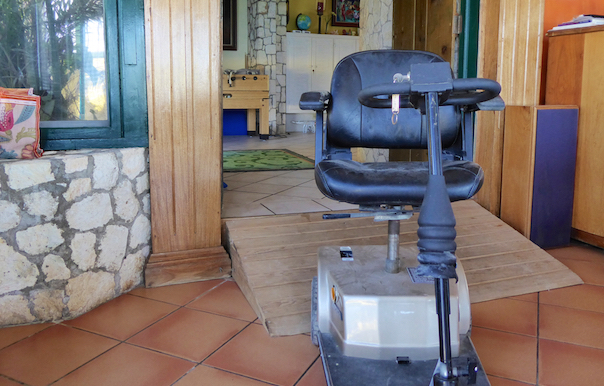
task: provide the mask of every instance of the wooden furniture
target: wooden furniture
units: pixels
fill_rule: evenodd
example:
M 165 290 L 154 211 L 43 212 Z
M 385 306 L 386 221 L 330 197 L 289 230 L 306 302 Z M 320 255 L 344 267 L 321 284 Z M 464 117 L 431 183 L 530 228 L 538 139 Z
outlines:
M 221 21 L 220 2 L 215 0 L 145 0 L 145 21 L 147 84 L 148 106 L 152 252 L 147 267 L 160 262 L 171 272 L 168 280 L 151 277 L 151 272 L 145 272 L 145 282 L 159 285 L 230 276 L 230 258 L 221 246 L 221 191 L 222 187 L 221 82 Z
M 223 98 L 223 109 L 247 109 L 247 127 L 248 135 L 256 131 L 256 111 L 259 110 L 259 120 L 258 133 L 261 139 L 268 139 L 269 133 L 269 80 L 267 75 L 228 75 L 224 74 L 222 78 Z M 229 76 L 231 80 L 229 83 Z
M 505 134 L 503 150 L 502 184 L 501 191 L 501 219 L 517 230 L 536 244 L 543 248 L 563 246 L 570 244 L 576 152 L 578 111 L 577 106 L 507 106 L 505 112 Z
M 549 49 L 545 104 L 573 104 L 579 106 L 579 120 L 573 218 L 572 224 L 574 237 L 604 248 L 604 222 L 601 217 L 604 210 L 604 164 L 602 160 L 604 147 L 604 131 L 602 127 L 604 119 L 604 26 L 553 31 L 549 33 Z
M 312 91 L 329 91 L 333 71 L 338 62 L 346 56 L 359 50 L 359 38 L 355 36 L 344 36 L 323 34 L 286 33 L 287 54 L 286 79 L 286 113 L 309 113 L 299 109 L 298 103 L 303 92 Z

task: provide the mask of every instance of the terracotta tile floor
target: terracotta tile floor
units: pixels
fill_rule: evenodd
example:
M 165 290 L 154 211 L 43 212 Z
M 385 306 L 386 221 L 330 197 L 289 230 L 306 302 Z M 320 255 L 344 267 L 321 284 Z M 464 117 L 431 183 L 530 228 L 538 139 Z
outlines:
M 0 385 L 63 385 L 228 386 L 321 386 L 326 384 L 318 351 L 306 334 L 271 339 L 257 319 L 235 282 L 231 280 L 208 281 L 150 289 L 138 288 L 107 303 L 76 319 L 57 324 L 50 323 L 0 329 Z M 584 386 L 601 384 L 599 371 L 604 365 L 604 286 L 598 272 L 604 272 L 604 251 L 575 242 L 571 247 L 548 250 L 551 254 L 572 268 L 587 284 L 578 286 L 479 303 L 472 306 L 473 325 L 472 338 L 493 386 Z

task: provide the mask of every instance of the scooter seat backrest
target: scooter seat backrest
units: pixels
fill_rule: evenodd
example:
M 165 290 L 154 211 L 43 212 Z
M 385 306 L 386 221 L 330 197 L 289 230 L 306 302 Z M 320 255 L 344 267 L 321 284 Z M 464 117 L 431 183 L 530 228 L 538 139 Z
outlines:
M 370 108 L 362 105 L 358 100 L 358 93 L 364 88 L 377 84 L 392 83 L 394 74 L 409 74 L 411 64 L 420 63 L 443 62 L 442 58 L 434 54 L 420 51 L 390 50 L 358 51 L 346 57 L 340 61 L 334 70 L 331 85 L 331 99 L 327 112 L 327 140 L 330 145 L 345 148 L 355 147 L 425 149 L 428 145 L 427 125 L 423 124 L 420 112 L 409 105 L 405 108 L 401 107 L 397 122 L 393 125 L 391 108 Z M 441 106 L 439 110 L 439 122 L 443 149 L 451 146 L 457 137 L 460 130 L 460 114 L 458 108 L 451 106 Z

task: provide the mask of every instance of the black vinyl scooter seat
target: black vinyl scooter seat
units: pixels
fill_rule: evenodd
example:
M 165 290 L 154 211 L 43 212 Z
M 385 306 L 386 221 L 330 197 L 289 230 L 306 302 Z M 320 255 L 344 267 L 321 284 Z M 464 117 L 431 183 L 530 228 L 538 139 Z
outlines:
M 315 179 L 318 187 L 323 194 L 336 200 L 343 202 L 365 205 L 421 205 L 424 197 L 429 176 L 429 167 L 427 162 L 389 162 L 361 163 L 350 160 L 323 160 L 315 167 Z M 445 179 L 450 202 L 469 199 L 482 187 L 484 176 L 482 168 L 476 163 L 469 161 L 443 161 L 443 172 Z

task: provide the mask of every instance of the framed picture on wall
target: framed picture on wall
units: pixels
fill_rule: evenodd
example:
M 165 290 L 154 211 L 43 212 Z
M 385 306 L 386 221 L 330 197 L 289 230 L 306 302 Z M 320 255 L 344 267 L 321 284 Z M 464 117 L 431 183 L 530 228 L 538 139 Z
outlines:
M 333 18 L 332 23 L 333 26 L 359 27 L 360 5 L 360 0 L 332 0 L 332 11 L 337 15 Z
M 223 50 L 237 50 L 237 0 L 223 0 Z

